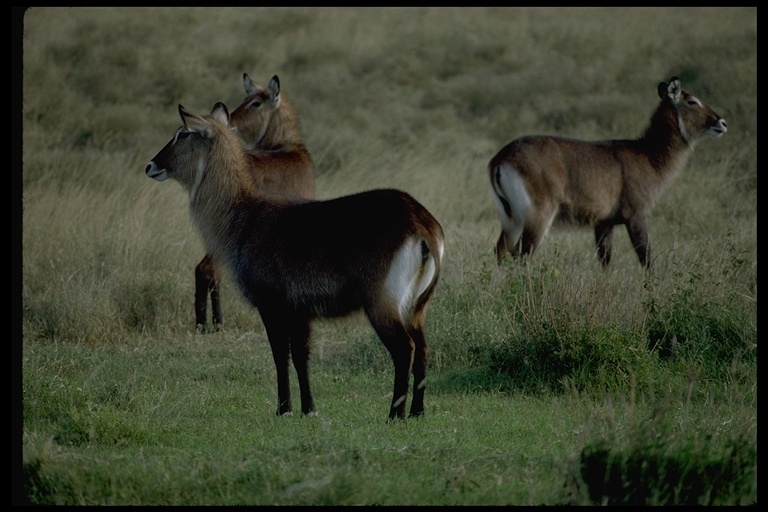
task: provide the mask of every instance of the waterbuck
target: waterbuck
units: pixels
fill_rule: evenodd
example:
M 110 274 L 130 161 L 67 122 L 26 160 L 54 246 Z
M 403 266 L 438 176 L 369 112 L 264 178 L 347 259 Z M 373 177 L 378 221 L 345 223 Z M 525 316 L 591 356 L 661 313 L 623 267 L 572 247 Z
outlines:
M 230 123 L 235 132 L 240 136 L 248 151 L 251 164 L 251 177 L 263 194 L 287 194 L 310 198 L 315 197 L 314 165 L 303 140 L 295 107 L 280 91 L 280 83 L 277 75 L 273 76 L 266 89 L 254 81 L 244 72 L 243 81 L 247 97 L 232 113 Z M 195 269 L 195 305 L 196 327 L 199 332 L 207 332 L 207 301 L 210 293 L 213 326 L 216 331 L 221 327 L 223 321 L 220 302 L 220 284 L 221 278 L 211 254 L 206 254 Z
M 372 190 L 329 200 L 314 200 L 264 195 L 252 178 L 248 154 L 229 126 L 230 119 L 226 106 L 218 102 L 209 115 L 199 117 L 178 106 L 182 124 L 170 141 L 146 166 L 146 175 L 159 181 L 174 178 L 189 192 L 190 214 L 211 256 L 227 266 L 245 297 L 258 309 L 269 340 L 277 372 L 278 415 L 292 414 L 289 384 L 289 362 L 291 358 L 297 374 L 303 415 L 316 414 L 310 387 L 308 367 L 311 320 L 320 317 L 339 317 L 362 309 L 391 356 L 394 366 L 394 390 L 388 419 L 404 418 L 410 376 L 413 372 L 413 394 L 408 416 L 420 416 L 424 410 L 425 377 L 429 351 L 424 331 L 427 307 L 438 281 L 444 248 L 444 234 L 441 225 L 420 203 L 402 191 L 388 189 Z
M 604 268 L 610 263 L 612 231 L 616 225 L 624 224 L 641 264 L 648 269 L 652 268 L 651 252 L 647 223 L 655 202 L 665 188 L 684 168 L 697 141 L 706 136 L 716 138 L 727 132 L 726 121 L 694 96 L 682 90 L 680 80 L 673 76 L 668 83 L 658 83 L 658 94 L 661 99 L 643 135 L 636 140 L 606 140 L 593 142 L 553 136 L 523 136 L 507 144 L 489 161 L 488 170 L 493 199 L 501 222 L 502 230 L 496 246 L 497 261 L 501 262 L 505 254 L 530 256 L 539 247 L 556 217 L 564 221 L 594 227 L 597 254 Z

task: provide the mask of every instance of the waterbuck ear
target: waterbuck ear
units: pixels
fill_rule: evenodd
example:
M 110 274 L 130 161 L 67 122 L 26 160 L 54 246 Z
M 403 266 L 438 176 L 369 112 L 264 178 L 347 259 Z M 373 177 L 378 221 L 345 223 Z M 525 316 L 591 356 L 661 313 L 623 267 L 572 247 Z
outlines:
M 221 102 L 217 102 L 214 106 L 211 112 L 211 116 L 212 116 L 216 119 L 223 124 L 227 126 L 229 125 L 230 118 L 228 110 L 225 104 Z
M 208 137 L 209 124 L 201 117 L 189 112 L 179 103 L 178 108 L 181 119 L 184 126 L 187 130 L 200 133 Z
M 187 114 L 187 110 L 182 106 L 184 105 L 178 104 L 178 111 L 183 124 L 187 125 L 186 124 L 185 121 L 185 117 Z
M 681 92 L 681 84 L 678 77 L 673 76 L 668 83 L 661 82 L 658 86 L 658 91 L 659 97 L 663 99 L 666 95 L 676 104 L 679 100 Z
M 270 81 L 268 87 L 270 95 L 270 100 L 278 107 L 280 100 L 279 96 L 280 90 L 280 84 L 278 76 L 274 75 Z
M 243 82 L 244 86 L 247 96 L 255 95 L 259 91 L 260 87 L 254 82 L 250 78 L 247 73 L 243 73 Z

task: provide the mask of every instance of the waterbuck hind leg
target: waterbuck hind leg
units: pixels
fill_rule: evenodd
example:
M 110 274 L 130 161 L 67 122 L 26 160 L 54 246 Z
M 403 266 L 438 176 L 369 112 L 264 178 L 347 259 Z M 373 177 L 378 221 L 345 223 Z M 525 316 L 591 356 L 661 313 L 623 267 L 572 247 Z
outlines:
M 217 280 L 216 271 L 211 254 L 206 254 L 198 264 L 195 269 L 195 304 L 196 326 L 197 330 L 202 333 L 206 332 L 207 328 L 207 304 L 208 296 L 212 289 L 217 286 Z M 216 306 L 219 307 L 218 303 L 218 293 Z M 219 310 L 219 324 L 221 319 Z
M 540 244 L 543 238 L 542 236 L 537 235 L 531 230 L 527 228 L 523 230 L 518 246 L 519 250 L 517 254 L 528 261 Z
M 389 352 L 394 365 L 394 382 L 393 395 L 388 420 L 405 419 L 405 413 L 409 383 L 415 348 L 414 342 L 406 329 L 398 319 L 385 322 L 371 322 L 375 330 Z
M 507 249 L 505 235 L 503 229 L 498 239 L 495 250 L 498 265 L 501 264 L 508 251 Z
M 521 256 L 522 236 L 518 237 L 518 239 L 514 239 L 508 235 L 504 230 L 502 230 L 496 245 L 496 251 L 497 263 L 501 263 L 506 255 L 507 253 L 514 258 Z
M 598 223 L 595 227 L 595 239 L 598 257 L 603 267 L 607 267 L 610 263 L 612 250 L 612 244 L 613 224 L 607 223 Z
M 412 328 L 408 331 L 414 343 L 414 353 L 412 366 L 413 380 L 413 395 L 409 413 L 409 417 L 417 417 L 423 415 L 424 411 L 424 399 L 426 384 L 426 370 L 429 358 L 429 350 L 423 330 L 423 324 L 416 328 Z

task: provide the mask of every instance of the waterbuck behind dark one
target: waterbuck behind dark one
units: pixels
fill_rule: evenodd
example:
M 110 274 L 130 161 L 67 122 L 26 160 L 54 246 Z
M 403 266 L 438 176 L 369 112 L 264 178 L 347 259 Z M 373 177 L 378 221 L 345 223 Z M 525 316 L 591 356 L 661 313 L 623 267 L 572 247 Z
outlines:
M 304 143 L 295 107 L 280 89 L 280 82 L 277 75 L 273 76 L 266 89 L 252 80 L 245 72 L 242 81 L 248 97 L 232 112 L 230 124 L 246 146 L 251 165 L 251 177 L 262 194 L 283 194 L 311 198 L 315 197 L 314 165 Z M 223 322 L 220 297 L 221 277 L 211 254 L 206 254 L 195 268 L 195 305 L 196 327 L 199 332 L 207 332 L 207 302 L 210 294 L 213 329 L 218 330 Z

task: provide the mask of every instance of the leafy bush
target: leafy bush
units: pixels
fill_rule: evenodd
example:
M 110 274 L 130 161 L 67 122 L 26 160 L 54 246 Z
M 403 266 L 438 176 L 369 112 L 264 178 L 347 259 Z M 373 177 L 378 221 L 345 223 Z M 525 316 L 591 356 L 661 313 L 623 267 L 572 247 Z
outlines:
M 600 443 L 587 446 L 582 450 L 580 458 L 580 477 L 593 505 L 688 505 L 746 505 L 755 503 L 742 503 L 744 496 L 755 495 L 757 453 L 752 443 L 742 439 L 734 440 L 722 449 L 713 451 L 710 443 L 692 442 L 676 447 L 670 447 L 668 439 L 656 439 L 625 449 Z

